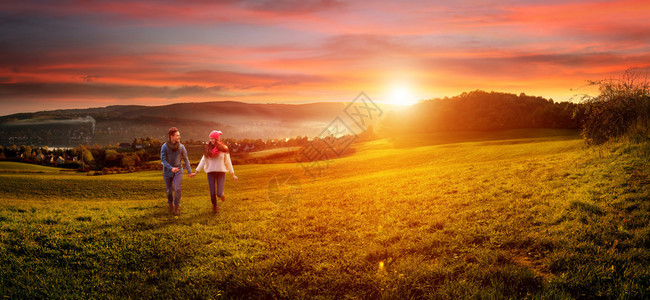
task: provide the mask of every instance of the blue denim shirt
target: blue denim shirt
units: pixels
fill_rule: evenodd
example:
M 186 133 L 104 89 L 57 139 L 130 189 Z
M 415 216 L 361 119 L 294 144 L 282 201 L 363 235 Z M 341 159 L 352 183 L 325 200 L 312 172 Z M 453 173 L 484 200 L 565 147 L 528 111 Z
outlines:
M 185 161 L 185 165 L 187 169 L 189 175 L 191 172 L 191 168 L 186 149 L 183 144 L 180 144 L 179 150 L 174 152 L 167 147 L 167 143 L 164 143 L 161 148 L 161 162 L 163 165 L 163 177 L 173 177 L 174 173 L 170 170 L 175 167 L 180 168 L 180 172 L 183 173 L 183 166 L 181 162 L 181 158 Z

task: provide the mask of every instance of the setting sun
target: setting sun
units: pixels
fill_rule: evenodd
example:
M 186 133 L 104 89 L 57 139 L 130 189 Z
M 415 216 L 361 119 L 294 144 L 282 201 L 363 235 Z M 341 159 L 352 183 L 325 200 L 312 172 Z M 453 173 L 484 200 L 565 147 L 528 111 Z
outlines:
M 397 83 L 390 86 L 389 94 L 386 101 L 390 104 L 398 105 L 409 106 L 416 103 L 417 99 L 413 93 L 412 88 L 408 84 L 404 83 Z

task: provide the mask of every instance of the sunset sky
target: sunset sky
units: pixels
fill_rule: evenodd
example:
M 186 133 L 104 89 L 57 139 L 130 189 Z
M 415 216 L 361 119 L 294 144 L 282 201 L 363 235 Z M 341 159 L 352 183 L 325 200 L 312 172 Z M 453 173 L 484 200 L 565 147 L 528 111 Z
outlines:
M 45 1 L 0 1 L 0 115 L 63 108 L 79 108 L 126 104 L 159 105 L 173 103 L 229 100 L 259 103 L 302 103 L 332 101 L 351 101 L 362 91 L 376 102 L 408 104 L 418 100 L 456 95 L 477 89 L 539 96 L 565 102 L 576 94 L 591 92 L 583 87 L 587 80 L 615 77 L 629 67 L 650 68 L 650 1 L 517 0 L 501 1 L 461 0 L 421 1 L 260 1 L 162 0 L 140 1 Z

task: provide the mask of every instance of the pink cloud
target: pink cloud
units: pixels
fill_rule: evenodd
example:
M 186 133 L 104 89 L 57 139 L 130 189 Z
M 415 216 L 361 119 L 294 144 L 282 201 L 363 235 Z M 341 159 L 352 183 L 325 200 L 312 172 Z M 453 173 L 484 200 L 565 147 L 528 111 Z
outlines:
M 436 97 L 436 91 L 449 91 L 449 96 L 473 89 L 523 89 L 519 92 L 565 89 L 569 95 L 571 86 L 579 86 L 584 80 L 607 76 L 631 66 L 649 66 L 650 23 L 646 21 L 650 6 L 647 0 L 605 1 L 540 2 L 506 6 L 488 5 L 483 1 L 423 4 L 417 1 L 409 2 L 379 1 L 369 2 L 309 1 L 263 1 L 201 1 L 68 1 L 61 3 L 22 1 L 0 4 L 0 11 L 13 17 L 28 15 L 36 20 L 18 24 L 36 33 L 47 30 L 38 27 L 39 18 L 64 22 L 73 29 L 69 34 L 58 32 L 65 40 L 31 38 L 18 32 L 2 40 L 13 44 L 0 50 L 0 99 L 36 97 L 43 98 L 64 99 L 66 94 L 83 99 L 163 99 L 220 99 L 230 97 L 257 102 L 262 97 L 282 100 L 340 98 L 353 91 L 380 91 L 386 79 L 401 76 L 422 82 L 421 89 Z M 74 36 L 76 29 L 90 31 L 77 41 Z M 105 39 L 92 40 L 93 30 L 98 30 Z M 131 26 L 141 32 L 124 34 Z M 68 40 L 76 42 L 73 47 L 65 45 Z M 244 35 L 257 32 L 253 38 Z

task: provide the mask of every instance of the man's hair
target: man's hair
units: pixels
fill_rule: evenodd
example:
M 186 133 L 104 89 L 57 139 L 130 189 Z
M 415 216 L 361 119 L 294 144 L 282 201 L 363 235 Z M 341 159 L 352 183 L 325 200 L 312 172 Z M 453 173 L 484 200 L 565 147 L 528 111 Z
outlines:
M 173 135 L 177 132 L 178 132 L 178 129 L 175 127 L 171 127 L 168 132 L 170 137 Z

